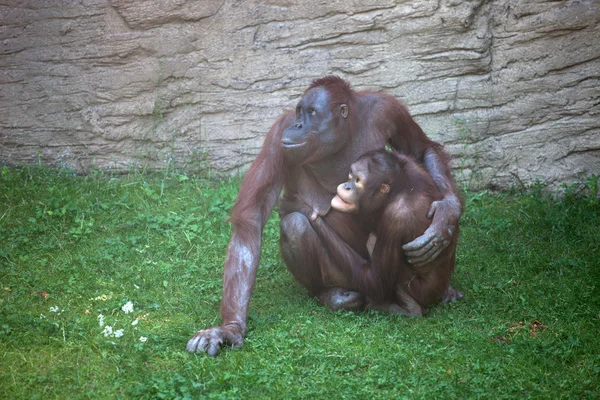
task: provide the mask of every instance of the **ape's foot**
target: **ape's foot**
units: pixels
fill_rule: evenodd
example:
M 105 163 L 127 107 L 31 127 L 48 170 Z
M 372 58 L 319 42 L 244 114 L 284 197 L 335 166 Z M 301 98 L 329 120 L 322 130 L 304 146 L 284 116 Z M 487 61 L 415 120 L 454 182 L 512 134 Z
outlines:
M 464 296 L 461 292 L 449 286 L 442 298 L 443 303 L 450 303 L 463 298 Z
M 367 309 L 371 310 L 400 315 L 408 317 L 414 317 L 423 315 L 422 309 L 417 305 L 417 307 L 407 308 L 403 308 L 398 304 L 394 302 L 388 303 L 368 304 Z
M 333 288 L 327 289 L 321 293 L 318 297 L 322 304 L 334 311 L 341 310 L 356 311 L 364 308 L 365 298 L 358 292 L 352 291 L 337 287 Z

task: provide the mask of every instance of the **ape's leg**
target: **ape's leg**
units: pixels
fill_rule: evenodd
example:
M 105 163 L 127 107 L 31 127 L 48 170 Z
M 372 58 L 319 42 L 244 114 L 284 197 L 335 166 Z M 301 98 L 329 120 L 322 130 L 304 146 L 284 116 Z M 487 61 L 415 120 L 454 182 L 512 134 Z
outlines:
M 280 243 L 281 253 L 286 265 L 295 278 L 325 305 L 334 310 L 341 309 L 355 310 L 362 307 L 364 299 L 358 292 L 343 288 L 353 288 L 351 266 L 340 265 L 337 261 L 340 257 L 335 254 L 343 244 L 341 240 L 329 232 L 325 235 L 318 235 L 308 218 L 300 212 L 292 212 L 282 218 L 280 226 Z M 323 227 L 324 222 L 319 220 L 318 227 Z M 356 253 L 357 261 L 360 257 Z
M 442 301 L 447 304 L 463 298 L 464 297 L 463 293 L 455 289 L 449 284 L 442 297 Z M 451 267 L 451 271 L 454 271 L 456 260 L 456 240 L 451 245 L 451 247 L 452 255 L 450 259 Z
M 340 310 L 341 309 L 351 311 L 362 310 L 365 305 L 365 299 L 359 292 L 348 290 L 339 287 L 335 287 L 324 290 L 318 297 L 321 303 L 325 305 L 334 311 Z
M 400 313 L 407 316 L 422 316 L 424 312 L 423 308 L 421 307 L 415 299 L 399 286 L 396 289 L 396 300 L 401 310 Z
M 407 293 L 398 287 L 395 293 L 395 298 L 396 302 L 373 302 L 368 298 L 366 309 L 394 314 L 398 314 L 409 317 L 422 316 L 424 309 L 418 304 L 416 300 Z

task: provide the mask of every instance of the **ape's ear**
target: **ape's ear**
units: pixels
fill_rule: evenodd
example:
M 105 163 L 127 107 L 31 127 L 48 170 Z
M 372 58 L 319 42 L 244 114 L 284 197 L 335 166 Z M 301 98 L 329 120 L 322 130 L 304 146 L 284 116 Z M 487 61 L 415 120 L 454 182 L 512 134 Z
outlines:
M 349 111 L 348 106 L 347 104 L 341 104 L 340 107 L 340 111 L 343 118 L 346 119 L 348 116 Z
M 382 184 L 380 188 L 380 192 L 384 194 L 388 193 L 390 190 L 390 185 L 386 184 Z

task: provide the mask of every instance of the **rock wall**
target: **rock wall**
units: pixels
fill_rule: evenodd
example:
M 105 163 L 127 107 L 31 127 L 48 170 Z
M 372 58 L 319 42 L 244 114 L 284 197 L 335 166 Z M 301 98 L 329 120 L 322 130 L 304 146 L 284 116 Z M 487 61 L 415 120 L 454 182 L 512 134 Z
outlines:
M 160 169 L 167 165 L 188 169 L 209 168 L 216 173 L 231 173 L 246 168 L 258 152 L 267 130 L 284 108 L 293 108 L 300 94 L 312 79 L 327 74 L 339 74 L 358 88 L 381 89 L 402 99 L 430 137 L 445 144 L 452 157 L 457 179 L 472 187 L 526 185 L 539 179 L 553 185 L 579 180 L 593 173 L 600 175 L 600 2 L 596 0 L 470 0 L 210 0 L 202 1 L 176 0 L 17 0 L 0 2 L 0 163 L 15 165 L 36 162 L 64 165 L 84 172 L 93 166 L 123 170 L 134 168 Z

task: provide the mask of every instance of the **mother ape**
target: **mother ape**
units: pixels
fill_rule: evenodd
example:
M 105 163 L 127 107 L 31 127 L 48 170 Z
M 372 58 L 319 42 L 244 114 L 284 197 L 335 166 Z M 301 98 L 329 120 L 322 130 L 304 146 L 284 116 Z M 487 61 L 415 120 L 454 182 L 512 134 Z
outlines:
M 254 286 L 260 255 L 262 230 L 282 190 L 279 207 L 281 217 L 280 234 L 281 254 L 288 268 L 298 281 L 324 304 L 333 309 L 358 309 L 364 307 L 365 301 L 352 280 L 352 270 L 358 265 L 365 265 L 368 255 L 366 244 L 368 233 L 351 215 L 331 209 L 330 203 L 340 182 L 344 181 L 350 166 L 358 157 L 369 151 L 382 148 L 388 144 L 401 153 L 412 157 L 428 171 L 443 197 L 431 205 L 432 222 L 424 234 L 403 247 L 409 262 L 416 265 L 427 264 L 436 258 L 454 236 L 461 213 L 461 205 L 449 170 L 447 158 L 440 145 L 428 139 L 403 105 L 393 97 L 382 93 L 353 91 L 348 83 L 336 76 L 328 76 L 314 81 L 305 92 L 295 110 L 286 113 L 278 119 L 267 134 L 263 147 L 244 178 L 230 218 L 233 228 L 224 267 L 221 325 L 199 331 L 187 344 L 188 352 L 205 351 L 210 355 L 217 355 L 223 343 L 241 347 L 245 333 L 249 301 Z M 324 225 L 336 234 L 318 236 L 313 227 L 314 222 Z

